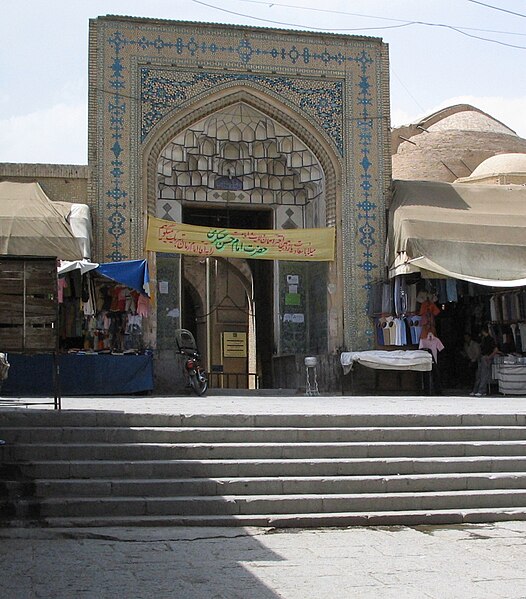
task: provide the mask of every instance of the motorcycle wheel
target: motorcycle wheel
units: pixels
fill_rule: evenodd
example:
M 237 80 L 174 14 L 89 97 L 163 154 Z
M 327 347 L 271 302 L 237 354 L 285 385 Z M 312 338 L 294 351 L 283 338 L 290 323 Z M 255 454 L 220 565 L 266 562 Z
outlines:
M 198 396 L 202 396 L 206 393 L 208 386 L 208 382 L 205 377 L 201 380 L 197 373 L 190 375 L 190 384 L 193 390 Z

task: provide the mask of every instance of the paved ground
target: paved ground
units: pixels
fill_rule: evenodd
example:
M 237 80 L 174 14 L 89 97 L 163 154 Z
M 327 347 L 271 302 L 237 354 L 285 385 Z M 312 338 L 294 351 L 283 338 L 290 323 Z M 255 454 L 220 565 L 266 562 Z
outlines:
M 526 414 L 526 397 L 492 396 L 479 398 L 464 396 L 329 396 L 306 397 L 302 395 L 288 396 L 250 396 L 210 395 L 205 397 L 186 396 L 82 397 L 62 397 L 62 409 L 112 410 L 145 413 L 173 413 L 196 414 L 218 413 L 237 414 L 264 414 L 268 413 L 289 414 L 399 414 L 478 414 L 491 413 L 514 414 Z M 27 405 L 34 408 L 53 408 L 53 399 L 1 398 L 0 409 Z
M 456 527 L 408 527 L 294 530 L 212 528 L 148 529 L 0 530 L 0 597 L 7 599 L 295 599 L 483 599 L 498 598 L 517 599 L 526 597 L 526 522 L 509 522 L 497 524 Z
M 244 528 L 171 528 L 38 530 L 0 529 L 0 599 L 382 599 L 526 599 L 526 521 L 482 525 L 295 530 Z M 526 398 L 414 397 L 277 397 L 211 396 L 204 398 L 187 397 L 83 398 L 62 398 L 63 409 L 112 410 L 131 412 L 200 414 L 207 413 L 327 413 L 387 414 L 408 413 L 526 413 Z M 0 403 L 0 419 L 2 408 L 12 409 L 12 402 Z M 19 407 L 30 400 L 19 400 Z

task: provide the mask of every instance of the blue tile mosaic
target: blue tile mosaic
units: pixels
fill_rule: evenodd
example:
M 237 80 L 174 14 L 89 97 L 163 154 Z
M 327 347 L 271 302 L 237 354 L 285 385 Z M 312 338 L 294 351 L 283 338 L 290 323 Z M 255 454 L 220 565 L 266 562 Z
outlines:
M 276 98 L 285 97 L 315 122 L 318 122 L 334 143 L 340 155 L 343 155 L 343 81 L 320 81 L 282 76 L 276 77 L 247 73 L 235 73 L 184 72 L 144 67 L 141 70 L 141 106 L 142 110 L 141 137 L 143 141 L 153 126 L 182 103 L 204 91 L 215 89 L 222 84 L 237 82 L 256 85 L 273 94 Z
M 100 178 L 105 200 L 103 217 L 106 225 L 103 237 L 104 260 L 116 261 L 133 258 L 143 239 L 131 239 L 140 229 L 136 224 L 138 207 L 130 204 L 137 201 L 138 174 L 131 170 L 139 168 L 141 145 L 149 142 L 157 125 L 168 119 L 177 108 L 210 91 L 238 84 L 250 86 L 266 93 L 269 98 L 283 99 L 323 132 L 341 159 L 344 171 L 343 201 L 348 203 L 343 211 L 344 270 L 350 267 L 354 275 L 343 274 L 348 286 L 346 304 L 360 298 L 361 308 L 345 306 L 347 326 L 358 327 L 364 332 L 361 314 L 366 314 L 369 293 L 372 281 L 382 275 L 383 239 L 379 239 L 384 220 L 383 179 L 379 141 L 388 137 L 382 128 L 385 124 L 381 110 L 389 110 L 378 84 L 383 76 L 378 40 L 359 39 L 348 36 L 333 37 L 302 33 L 296 36 L 274 31 L 260 32 L 239 28 L 134 20 L 113 20 L 104 16 L 99 23 L 100 42 L 104 47 L 104 56 L 97 68 L 105 90 L 109 90 L 104 107 L 104 130 L 100 130 L 99 152 L 102 157 Z

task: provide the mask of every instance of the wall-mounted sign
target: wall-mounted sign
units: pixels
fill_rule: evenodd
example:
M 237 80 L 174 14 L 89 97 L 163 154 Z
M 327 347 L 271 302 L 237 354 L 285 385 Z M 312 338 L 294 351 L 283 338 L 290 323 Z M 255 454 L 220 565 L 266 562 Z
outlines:
M 285 296 L 285 305 L 288 306 L 297 306 L 301 305 L 301 297 L 299 293 L 286 293 Z
M 289 322 L 297 324 L 301 324 L 305 322 L 305 317 L 303 313 L 285 313 L 283 317 L 283 321 L 285 322 Z
M 247 358 L 247 334 L 244 332 L 225 332 L 222 334 L 223 348 L 223 357 L 230 357 Z

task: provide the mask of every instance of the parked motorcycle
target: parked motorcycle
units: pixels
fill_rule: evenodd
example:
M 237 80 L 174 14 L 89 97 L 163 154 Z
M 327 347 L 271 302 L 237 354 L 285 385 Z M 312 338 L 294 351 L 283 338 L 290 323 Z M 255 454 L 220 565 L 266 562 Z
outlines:
M 184 369 L 188 384 L 198 396 L 204 395 L 208 388 L 208 382 L 205 371 L 200 364 L 200 357 L 194 337 L 191 332 L 185 329 L 177 329 L 175 333 L 178 350 L 181 355 L 185 356 Z

